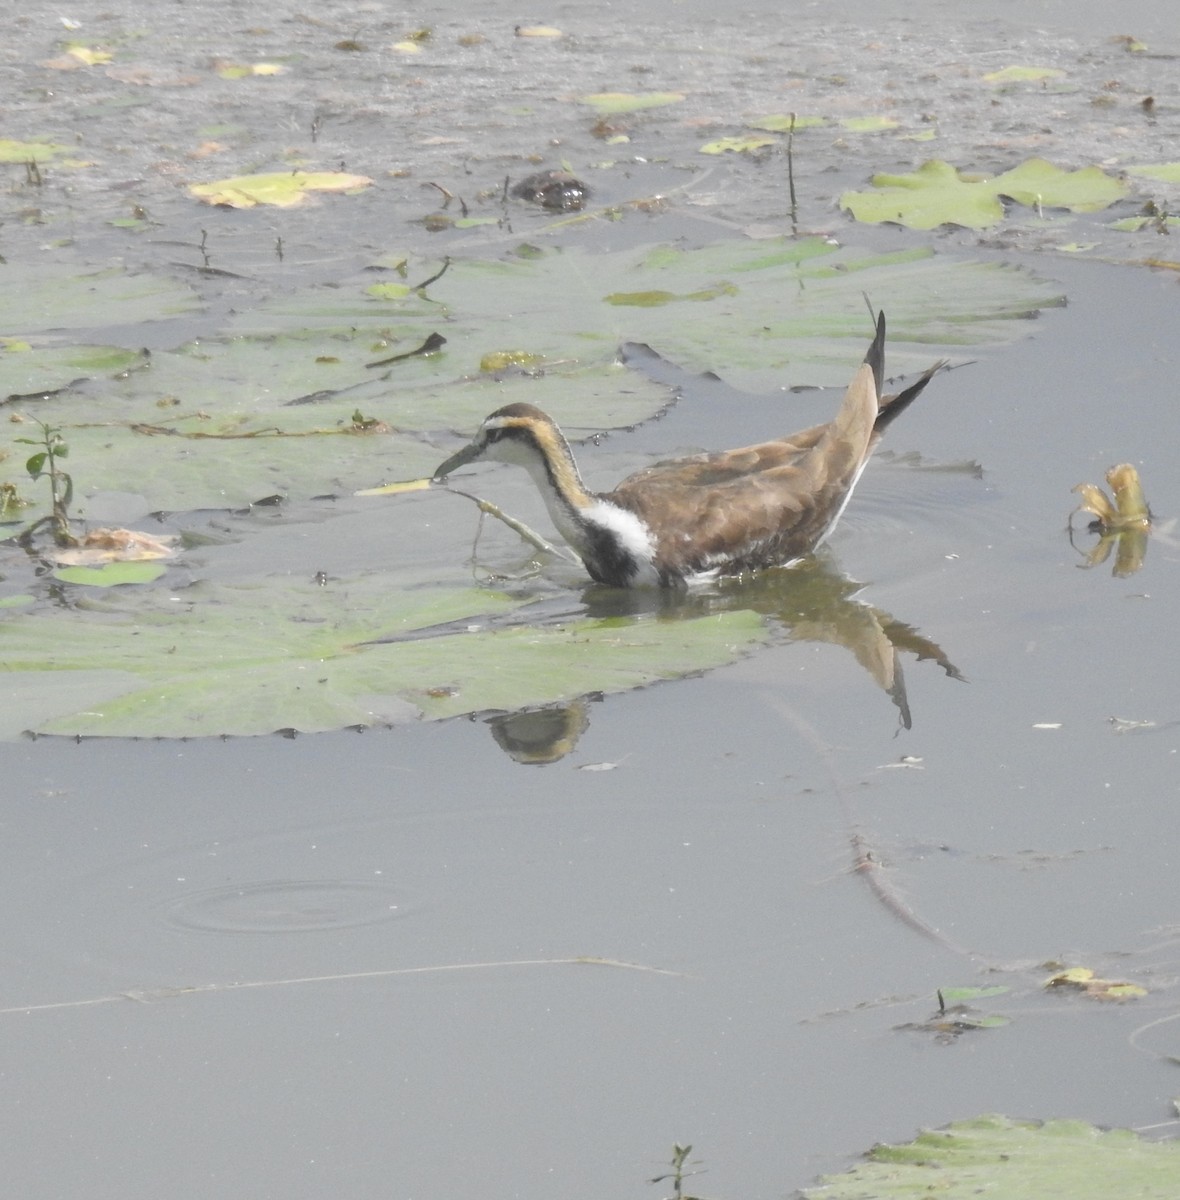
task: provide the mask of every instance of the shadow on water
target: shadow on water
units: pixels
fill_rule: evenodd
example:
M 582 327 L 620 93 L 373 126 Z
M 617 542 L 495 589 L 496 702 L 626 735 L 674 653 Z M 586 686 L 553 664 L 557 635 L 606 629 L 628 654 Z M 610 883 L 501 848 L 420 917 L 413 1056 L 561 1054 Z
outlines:
M 834 645 L 844 648 L 894 704 L 901 728 L 910 729 L 913 723 L 900 657 L 903 653 L 934 661 L 952 680 L 965 678 L 939 645 L 908 624 L 857 598 L 863 586 L 842 574 L 826 552 L 793 567 L 762 572 L 754 577 L 720 582 L 714 589 L 683 593 L 591 588 L 584 595 L 585 615 L 600 620 L 653 616 L 660 620 L 693 619 L 720 612 L 753 611 L 768 618 L 781 639 Z M 572 704 L 556 705 L 487 718 L 499 745 L 516 760 L 533 764 L 555 762 L 570 752 L 589 724 L 586 696 Z

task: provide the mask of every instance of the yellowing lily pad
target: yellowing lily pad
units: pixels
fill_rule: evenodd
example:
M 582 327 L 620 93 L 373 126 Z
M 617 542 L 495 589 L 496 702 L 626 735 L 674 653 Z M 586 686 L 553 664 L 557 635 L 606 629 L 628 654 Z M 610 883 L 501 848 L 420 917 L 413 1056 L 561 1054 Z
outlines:
M 296 171 L 235 177 L 210 183 L 190 186 L 189 193 L 208 204 L 240 208 L 249 208 L 264 204 L 279 207 L 293 207 L 305 202 L 311 192 L 341 192 L 353 194 L 370 186 L 373 181 L 368 177 L 340 172 L 302 172 Z
M 1048 988 L 1074 990 L 1092 999 L 1121 1001 L 1146 997 L 1149 993 L 1143 987 L 1123 981 L 1115 981 L 1102 978 L 1089 968 L 1077 967 L 1064 970 L 1051 977 L 1044 985 Z
M 580 96 L 580 102 L 592 107 L 598 112 L 605 115 L 617 114 L 670 105 L 684 100 L 684 94 L 671 92 L 656 92 L 636 93 L 607 92 Z
M 286 68 L 280 64 L 263 62 L 252 64 L 245 64 L 223 63 L 217 67 L 217 73 L 222 79 L 231 80 L 252 77 L 273 77 L 285 72 Z
M 856 219 L 868 223 L 892 222 L 919 229 L 930 229 L 945 223 L 979 229 L 998 224 L 1005 216 L 1000 197 L 1007 197 L 1030 207 L 1061 207 L 1077 212 L 1099 211 L 1123 197 L 1129 190 L 1126 184 L 1095 167 L 1068 172 L 1036 157 L 995 178 L 965 176 L 949 163 L 932 159 L 910 175 L 874 175 L 872 192 L 847 192 L 839 202 Z
M 1035 82 L 1065 77 L 1066 71 L 1057 68 L 1030 66 L 1011 66 L 983 75 L 983 80 L 990 83 Z
M 106 64 L 112 60 L 111 52 L 82 46 L 73 46 L 66 51 L 68 55 L 83 64 L 89 66 Z

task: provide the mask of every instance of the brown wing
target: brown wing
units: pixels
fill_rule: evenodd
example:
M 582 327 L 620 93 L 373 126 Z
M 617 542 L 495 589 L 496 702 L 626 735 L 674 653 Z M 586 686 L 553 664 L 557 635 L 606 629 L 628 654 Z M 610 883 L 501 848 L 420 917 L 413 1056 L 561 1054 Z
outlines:
M 835 420 L 784 439 L 721 453 L 656 465 L 627 478 L 607 498 L 640 516 L 657 537 L 656 562 L 661 569 L 680 575 L 721 565 L 733 570 L 791 560 L 811 550 L 835 522 L 868 454 L 878 409 L 873 367 L 863 364 L 848 389 Z

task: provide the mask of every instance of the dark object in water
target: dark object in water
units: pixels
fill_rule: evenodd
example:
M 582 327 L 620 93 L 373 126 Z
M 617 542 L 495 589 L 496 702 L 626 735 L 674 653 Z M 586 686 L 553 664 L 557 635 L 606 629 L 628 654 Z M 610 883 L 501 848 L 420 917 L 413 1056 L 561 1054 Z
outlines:
M 512 188 L 510 193 L 515 197 L 557 211 L 579 211 L 590 196 L 590 188 L 570 173 L 562 170 L 549 170 L 530 175 Z

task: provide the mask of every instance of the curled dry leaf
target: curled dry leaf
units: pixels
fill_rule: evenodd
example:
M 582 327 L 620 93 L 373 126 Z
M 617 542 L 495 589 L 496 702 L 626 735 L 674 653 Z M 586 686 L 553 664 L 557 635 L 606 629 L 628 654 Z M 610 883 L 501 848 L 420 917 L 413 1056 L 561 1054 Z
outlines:
M 89 566 L 102 563 L 144 561 L 173 557 L 175 553 L 175 537 L 159 538 L 137 531 L 122 529 L 101 528 L 90 531 L 80 539 L 77 546 L 56 550 L 52 556 L 59 565 L 76 566 Z
M 1070 516 L 1072 540 L 1072 516 L 1078 512 L 1090 513 L 1095 519 L 1091 524 L 1091 530 L 1100 534 L 1099 541 L 1085 556 L 1084 568 L 1104 564 L 1113 550 L 1117 550 L 1113 574 L 1121 578 L 1136 573 L 1144 564 L 1148 537 L 1152 527 L 1152 516 L 1143 494 L 1140 478 L 1134 465 L 1123 463 L 1110 468 L 1106 474 L 1106 481 L 1111 490 L 1113 501 L 1097 485 L 1082 483 L 1073 489 L 1083 500 Z

